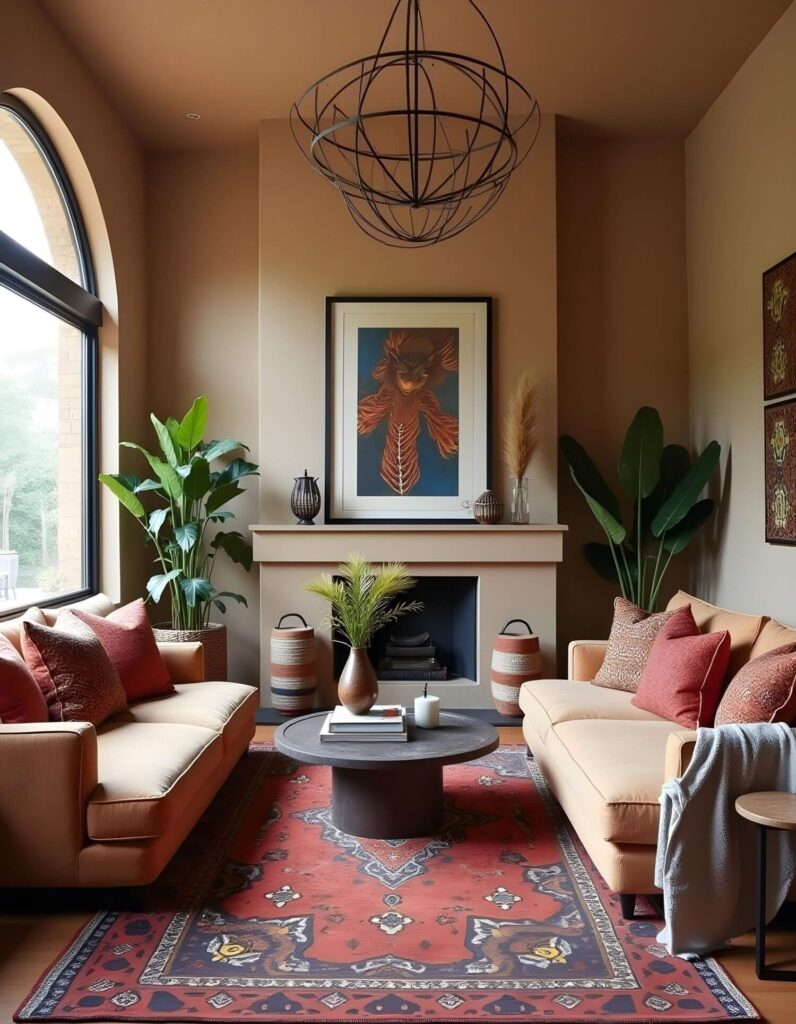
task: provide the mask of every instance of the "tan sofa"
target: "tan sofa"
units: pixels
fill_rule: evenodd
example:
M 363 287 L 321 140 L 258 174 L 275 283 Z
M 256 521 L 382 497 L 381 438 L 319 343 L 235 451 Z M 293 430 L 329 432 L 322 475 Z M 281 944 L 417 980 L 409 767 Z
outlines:
M 202 644 L 167 643 L 158 645 L 176 689 L 172 695 L 137 702 L 96 728 L 86 723 L 0 725 L 0 886 L 39 886 L 120 887 L 145 885 L 156 879 L 247 748 L 254 733 L 259 694 L 249 686 L 225 681 L 205 681 Z M 102 594 L 77 605 L 96 614 L 108 614 L 114 605 Z M 19 648 L 21 619 L 0 621 L 0 631 Z M 45 611 L 45 617 L 52 625 L 58 612 Z
M 590 685 L 604 658 L 606 641 L 574 641 L 569 648 L 568 680 L 534 680 L 523 684 L 520 696 L 525 740 L 557 798 L 609 888 L 623 895 L 623 912 L 632 917 L 633 895 L 657 892 L 653 879 L 659 815 L 659 794 L 665 780 L 681 776 L 690 760 L 697 733 L 631 705 L 631 694 Z M 796 639 L 796 631 L 767 618 L 723 610 L 680 592 L 667 605 L 671 609 L 690 602 L 697 623 L 703 631 L 729 629 L 732 641 L 729 675 L 733 674 L 747 661 Z

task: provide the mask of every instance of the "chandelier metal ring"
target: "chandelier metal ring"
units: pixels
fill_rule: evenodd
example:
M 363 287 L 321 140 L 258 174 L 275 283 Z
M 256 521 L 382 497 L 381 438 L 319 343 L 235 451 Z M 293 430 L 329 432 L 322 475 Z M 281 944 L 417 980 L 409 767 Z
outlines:
M 420 0 L 397 0 L 377 52 L 343 65 L 312 84 L 291 108 L 291 130 L 308 163 L 337 188 L 357 224 L 370 236 L 385 244 L 407 248 L 431 245 L 462 233 L 492 208 L 536 141 L 541 123 L 539 105 L 524 86 L 509 73 L 496 35 L 474 0 L 463 0 L 487 28 L 487 39 L 498 55 L 492 60 L 425 46 Z M 406 8 L 404 49 L 386 48 L 402 8 Z

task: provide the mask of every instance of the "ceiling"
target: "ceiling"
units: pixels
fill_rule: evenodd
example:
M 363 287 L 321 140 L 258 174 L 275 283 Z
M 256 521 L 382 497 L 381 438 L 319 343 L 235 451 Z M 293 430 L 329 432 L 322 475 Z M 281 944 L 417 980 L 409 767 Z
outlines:
M 188 149 L 253 143 L 259 119 L 286 117 L 291 104 L 310 83 L 332 68 L 374 51 L 395 0 L 39 0 L 144 144 L 154 149 Z M 629 137 L 685 135 L 691 130 L 782 13 L 791 0 L 479 0 L 503 46 L 509 70 L 538 98 L 543 112 L 563 115 L 567 132 Z M 465 0 L 424 0 L 428 44 L 440 49 L 482 52 L 474 20 L 464 18 Z M 186 118 L 188 112 L 201 114 L 197 121 Z

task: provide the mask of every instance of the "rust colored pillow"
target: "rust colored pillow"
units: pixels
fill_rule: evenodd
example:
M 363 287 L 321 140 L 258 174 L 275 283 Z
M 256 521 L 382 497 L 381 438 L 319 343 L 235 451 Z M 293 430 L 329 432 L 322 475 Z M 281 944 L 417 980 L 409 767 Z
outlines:
M 48 721 L 47 706 L 40 689 L 25 662 L 11 642 L 0 634 L 0 724 L 17 724 L 43 722 Z
M 614 600 L 614 616 L 604 660 L 593 681 L 594 685 L 635 693 L 638 688 L 647 659 L 659 630 L 673 613 L 665 612 L 650 614 L 620 596 Z
M 715 725 L 783 722 L 790 725 L 796 722 L 796 643 L 790 643 L 751 660 L 732 678 L 720 702 L 715 719 Z
M 120 679 L 101 643 L 89 627 L 68 610 L 60 611 L 54 627 L 42 626 L 29 621 L 23 621 L 22 647 L 25 660 L 45 699 L 50 721 L 81 721 L 99 725 L 108 717 L 127 708 L 127 701 Z
M 118 674 L 129 701 L 164 695 L 173 692 L 173 686 L 160 654 L 146 611 L 143 600 L 139 599 L 103 617 L 73 608 L 74 616 L 90 627 L 102 644 Z
M 689 605 L 673 612 L 658 633 L 647 661 L 638 690 L 631 700 L 632 704 L 690 729 L 712 725 L 721 694 L 730 656 L 731 639 L 728 630 L 702 635 L 695 621 Z

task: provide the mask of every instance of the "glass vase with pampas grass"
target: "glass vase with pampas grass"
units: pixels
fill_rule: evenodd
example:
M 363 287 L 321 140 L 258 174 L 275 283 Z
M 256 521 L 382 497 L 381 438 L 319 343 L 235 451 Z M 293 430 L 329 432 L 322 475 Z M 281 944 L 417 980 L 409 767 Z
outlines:
M 536 387 L 531 373 L 527 369 L 521 374 L 510 400 L 506 415 L 504 433 L 504 457 L 512 482 L 510 523 L 515 524 L 527 524 L 529 520 L 529 505 L 527 471 L 537 447 L 537 416 Z

